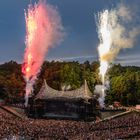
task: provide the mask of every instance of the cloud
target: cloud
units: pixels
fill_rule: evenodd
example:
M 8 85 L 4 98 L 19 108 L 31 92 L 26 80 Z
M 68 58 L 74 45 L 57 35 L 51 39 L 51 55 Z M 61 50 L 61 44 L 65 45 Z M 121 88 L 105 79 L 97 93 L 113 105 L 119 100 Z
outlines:
M 115 62 L 116 63 L 120 63 L 121 65 L 125 65 L 136 66 L 140 66 L 140 60 L 139 62 L 140 58 L 140 55 L 138 54 L 130 54 L 128 55 L 124 55 L 118 56 Z

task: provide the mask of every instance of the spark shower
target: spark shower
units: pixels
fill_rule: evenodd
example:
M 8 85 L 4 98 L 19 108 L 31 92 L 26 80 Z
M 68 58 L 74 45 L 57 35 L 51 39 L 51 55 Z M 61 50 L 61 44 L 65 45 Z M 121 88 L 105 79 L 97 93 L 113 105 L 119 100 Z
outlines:
M 118 7 L 114 9 L 108 10 L 107 9 L 102 12 L 98 12 L 97 23 L 98 35 L 100 43 L 98 47 L 99 59 L 100 63 L 99 72 L 103 86 L 100 86 L 101 90 L 99 101 L 101 106 L 103 107 L 104 105 L 105 95 L 106 83 L 108 83 L 109 82 L 105 79 L 106 77 L 107 71 L 110 65 L 115 59 L 121 50 L 122 49 L 128 48 L 132 48 L 133 47 L 136 40 L 137 35 L 139 35 L 140 33 L 140 28 L 138 27 L 130 27 L 131 26 L 132 18 L 132 13 L 134 14 L 130 8 L 122 4 L 120 5 L 118 5 Z
M 22 66 L 22 72 L 24 76 L 24 78 L 26 82 L 26 93 L 25 97 L 26 103 L 25 101 L 25 106 L 27 106 L 28 102 L 28 96 L 32 94 L 33 90 L 33 85 L 34 85 L 40 71 L 46 55 L 49 49 L 50 48 L 55 46 L 59 44 L 63 39 L 64 32 L 63 27 L 61 23 L 61 19 L 57 9 L 53 6 L 49 4 L 42 0 L 39 0 L 39 2 L 34 4 L 34 5 L 31 4 L 30 3 L 27 11 L 25 11 L 26 31 L 26 38 L 25 42 L 26 46 L 24 57 L 24 62 Z

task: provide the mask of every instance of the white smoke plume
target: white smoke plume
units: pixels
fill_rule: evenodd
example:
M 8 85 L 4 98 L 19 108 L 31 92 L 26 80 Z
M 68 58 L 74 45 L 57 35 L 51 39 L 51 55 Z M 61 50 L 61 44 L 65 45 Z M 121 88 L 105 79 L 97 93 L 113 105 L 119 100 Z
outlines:
M 94 94 L 98 96 L 98 100 L 101 108 L 104 108 L 105 106 L 105 102 L 104 104 L 105 99 L 106 93 L 105 93 L 107 89 L 109 89 L 110 86 L 109 81 L 106 81 L 104 85 L 96 85 L 95 87 Z
M 105 92 L 104 94 L 105 89 L 104 85 L 96 85 L 95 87 L 94 94 L 98 96 L 99 96 L 98 99 L 101 109 L 102 108 L 106 105 L 104 104 L 105 98 Z
M 109 10 L 104 10 L 104 11 L 99 13 L 98 16 L 97 26 L 98 28 L 98 34 L 100 42 L 99 46 L 98 47 L 100 64 L 99 73 L 101 77 L 102 83 L 103 84 L 102 88 L 100 87 L 102 89 L 100 95 L 100 99 L 99 97 L 101 104 L 102 107 L 104 103 L 102 103 L 105 99 L 105 91 L 104 87 L 106 74 L 109 67 L 110 63 L 114 61 L 114 60 L 118 54 L 122 49 L 131 48 L 133 47 L 136 41 L 137 36 L 140 34 L 140 26 L 134 26 L 132 23 L 133 20 L 135 20 L 134 17 L 135 13 L 133 11 L 130 7 L 123 5 L 125 4 L 120 4 L 117 8 Z
M 67 91 L 71 89 L 71 85 L 63 84 L 61 87 L 62 92 L 63 91 Z
M 136 41 L 137 36 L 140 34 L 140 26 L 132 27 L 131 25 L 131 21 L 135 19 L 132 19 L 132 13 L 134 14 L 130 7 L 125 7 L 127 6 L 120 4 L 117 9 L 113 9 L 109 11 L 108 12 L 108 26 L 110 33 L 110 38 L 111 42 L 109 51 L 105 53 L 105 54 L 101 56 L 101 59 L 104 60 L 108 61 L 109 63 L 114 61 L 114 60 L 118 54 L 121 50 L 122 49 L 128 48 L 132 48 L 134 45 Z

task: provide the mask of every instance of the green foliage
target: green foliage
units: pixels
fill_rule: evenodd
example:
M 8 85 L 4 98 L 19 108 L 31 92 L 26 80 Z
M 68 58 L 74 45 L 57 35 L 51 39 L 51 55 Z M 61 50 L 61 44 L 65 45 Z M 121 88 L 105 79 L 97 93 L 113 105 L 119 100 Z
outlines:
M 24 88 L 25 85 L 21 71 L 21 66 L 15 62 L 14 61 L 10 61 L 10 62 L 0 65 L 0 97 L 3 98 L 20 97 L 22 96 L 23 98 Z
M 89 63 L 89 61 L 87 61 L 81 64 L 77 62 L 57 62 L 53 61 L 51 62 L 45 61 L 42 67 L 42 69 L 34 86 L 34 94 L 37 94 L 41 87 L 44 80 L 45 78 L 48 84 L 48 85 L 57 90 L 62 90 L 62 86 L 69 86 L 71 90 L 79 88 L 83 83 L 85 78 L 92 93 L 94 90 L 95 85 L 100 84 L 101 82 L 98 74 L 99 72 L 99 62 L 95 62 Z M 124 105 L 131 105 L 140 104 L 140 69 L 139 67 L 131 66 L 122 66 L 119 64 L 115 65 L 112 65 L 108 72 L 108 75 L 110 83 L 110 87 L 107 92 L 106 101 L 107 104 L 111 104 L 115 101 L 119 101 Z M 13 97 L 16 98 L 23 98 L 25 93 L 25 82 L 23 78 L 23 76 L 21 72 L 21 65 L 13 61 L 10 61 L 10 62 L 3 64 L 0 65 L 0 98 L 3 98 L 8 99 Z
M 106 102 L 109 103 L 113 103 L 113 101 L 119 101 L 124 105 L 132 105 L 139 104 L 140 102 L 140 69 L 139 67 L 133 67 L 131 66 L 123 67 L 120 65 L 115 65 L 110 69 L 109 73 L 110 79 L 110 88 L 108 93 L 106 97 Z
M 82 81 L 81 77 L 82 79 L 82 75 L 80 67 L 78 63 L 64 63 L 66 64 L 62 65 L 61 70 L 61 74 L 60 72 L 61 76 L 61 83 L 62 85 L 66 85 L 66 86 L 70 85 L 71 89 L 75 89 L 79 87 L 80 87 Z

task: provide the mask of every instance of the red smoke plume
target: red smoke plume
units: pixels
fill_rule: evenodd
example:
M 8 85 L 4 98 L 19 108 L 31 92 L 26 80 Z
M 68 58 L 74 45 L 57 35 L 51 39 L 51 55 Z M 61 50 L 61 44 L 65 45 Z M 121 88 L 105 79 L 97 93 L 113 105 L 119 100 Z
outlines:
M 26 102 L 26 106 L 28 102 L 28 96 L 33 90 L 33 86 L 40 70 L 41 66 L 42 65 L 49 48 L 53 47 L 54 46 L 62 41 L 63 33 L 63 28 L 61 23 L 61 19 L 56 8 L 55 8 L 51 5 L 46 4 L 45 2 L 40 0 L 38 3 L 38 4 L 33 5 L 29 5 L 28 11 L 26 12 L 25 10 L 26 30 L 26 42 L 25 40 L 26 47 L 24 57 L 24 62 L 22 66 L 22 71 L 24 75 L 26 83 L 26 97 L 25 95 Z

